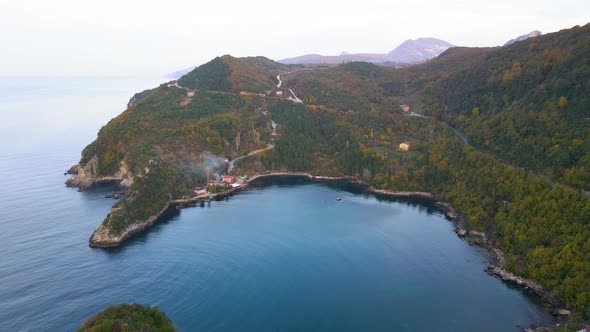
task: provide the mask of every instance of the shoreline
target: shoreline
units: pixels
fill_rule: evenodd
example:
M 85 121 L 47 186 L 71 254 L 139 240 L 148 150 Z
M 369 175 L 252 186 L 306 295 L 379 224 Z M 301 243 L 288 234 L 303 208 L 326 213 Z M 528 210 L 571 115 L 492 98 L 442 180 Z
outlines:
M 181 209 L 194 206 L 198 203 L 206 201 L 207 199 L 218 200 L 237 194 L 252 187 L 259 180 L 271 178 L 284 178 L 288 177 L 308 179 L 311 183 L 325 183 L 330 184 L 341 183 L 355 186 L 361 193 L 390 198 L 412 198 L 423 199 L 431 202 L 433 207 L 441 212 L 454 226 L 454 231 L 458 237 L 466 239 L 470 245 L 476 245 L 485 249 L 489 255 L 490 264 L 484 271 L 490 275 L 510 284 L 514 285 L 540 298 L 543 302 L 551 307 L 551 312 L 556 316 L 565 316 L 565 310 L 552 294 L 534 281 L 517 276 L 503 268 L 504 256 L 503 252 L 492 244 L 485 233 L 468 229 L 463 218 L 449 203 L 441 201 L 439 195 L 430 192 L 414 191 L 398 191 L 379 189 L 373 187 L 351 176 L 344 176 L 336 177 L 315 175 L 305 172 L 273 172 L 275 173 L 257 174 L 248 179 L 242 186 L 219 193 L 202 195 L 189 198 L 171 199 L 165 208 L 156 215 L 150 217 L 148 221 L 139 227 L 133 227 L 124 232 L 125 236 L 121 236 L 115 241 L 109 241 L 106 246 L 91 245 L 91 247 L 106 248 L 113 248 L 123 245 L 125 241 L 142 232 L 146 231 L 154 224 L 171 208 Z

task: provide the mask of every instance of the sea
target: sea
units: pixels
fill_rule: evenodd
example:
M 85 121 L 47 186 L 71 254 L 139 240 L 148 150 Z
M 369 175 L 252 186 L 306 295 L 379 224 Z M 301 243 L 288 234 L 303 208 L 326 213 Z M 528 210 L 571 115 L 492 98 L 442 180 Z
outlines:
M 484 250 L 457 237 L 450 222 L 427 202 L 408 200 L 385 200 L 336 186 L 278 180 L 270 181 L 221 201 L 172 213 L 146 232 L 135 237 L 119 248 L 109 250 L 89 248 L 89 237 L 116 201 L 103 196 L 114 189 L 107 186 L 81 192 L 65 186 L 65 171 L 79 160 L 82 149 L 95 138 L 99 128 L 123 111 L 131 95 L 167 80 L 160 77 L 0 77 L 0 275 L 0 331 L 73 331 L 88 317 L 109 305 L 130 302 L 157 306 L 169 316 L 179 331 L 519 331 L 523 326 L 552 322 L 548 309 L 534 296 L 484 273 L 490 259 Z

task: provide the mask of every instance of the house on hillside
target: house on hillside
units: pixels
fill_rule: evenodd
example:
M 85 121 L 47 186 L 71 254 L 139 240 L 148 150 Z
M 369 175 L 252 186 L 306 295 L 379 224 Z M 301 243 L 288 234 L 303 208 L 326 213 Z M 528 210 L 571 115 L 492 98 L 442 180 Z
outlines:
M 222 176 L 222 182 L 227 185 L 229 185 L 236 181 L 234 176 L 227 175 L 223 175 L 225 176 Z
M 400 107 L 404 113 L 405 111 L 406 113 L 410 111 L 410 106 L 406 104 L 402 104 L 401 106 L 400 104 Z
M 193 90 L 189 90 L 187 93 L 187 97 L 191 98 L 194 97 L 195 93 Z
M 410 144 L 408 142 L 404 142 L 399 144 L 399 150 L 404 151 L 408 151 L 410 148 Z
M 279 90 L 276 91 L 276 96 L 282 96 L 283 95 L 283 91 Z
M 274 130 L 273 130 L 270 135 L 273 137 L 279 136 L 277 132 Z

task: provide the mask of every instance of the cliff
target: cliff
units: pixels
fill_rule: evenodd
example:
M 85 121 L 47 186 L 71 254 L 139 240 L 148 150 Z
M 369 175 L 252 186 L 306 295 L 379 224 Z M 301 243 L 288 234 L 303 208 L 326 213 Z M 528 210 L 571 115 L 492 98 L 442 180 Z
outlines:
M 129 187 L 133 182 L 133 175 L 129 170 L 125 162 L 121 161 L 117 170 L 114 174 L 107 176 L 100 176 L 97 171 L 98 158 L 95 154 L 87 163 L 82 166 L 79 164 L 72 166 L 68 172 L 69 174 L 75 174 L 66 181 L 66 185 L 69 187 L 77 187 L 82 191 L 88 189 L 96 184 L 105 183 L 110 183 L 114 182 L 123 187 Z

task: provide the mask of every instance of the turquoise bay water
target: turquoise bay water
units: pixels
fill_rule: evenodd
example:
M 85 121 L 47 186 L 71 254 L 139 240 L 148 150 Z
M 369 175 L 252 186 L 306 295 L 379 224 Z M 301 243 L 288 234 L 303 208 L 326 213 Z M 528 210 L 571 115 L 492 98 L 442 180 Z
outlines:
M 33 81 L 0 77 L 0 113 L 11 121 L 1 123 L 0 164 L 0 331 L 66 331 L 75 329 L 84 319 L 112 303 L 133 302 L 157 305 L 167 313 L 181 331 L 429 331 L 518 331 L 517 326 L 549 321 L 551 317 L 534 299 L 488 275 L 483 271 L 488 262 L 486 253 L 458 238 L 452 231 L 452 226 L 438 211 L 417 203 L 384 201 L 319 184 L 274 184 L 248 191 L 207 207 L 185 209 L 161 222 L 147 233 L 135 238 L 122 248 L 113 251 L 88 248 L 88 238 L 115 201 L 103 197 L 108 188 L 81 193 L 65 187 L 63 172 L 78 159 L 81 149 L 94 138 L 100 126 L 121 111 L 132 93 L 158 84 L 159 79 L 140 79 L 44 78 Z

